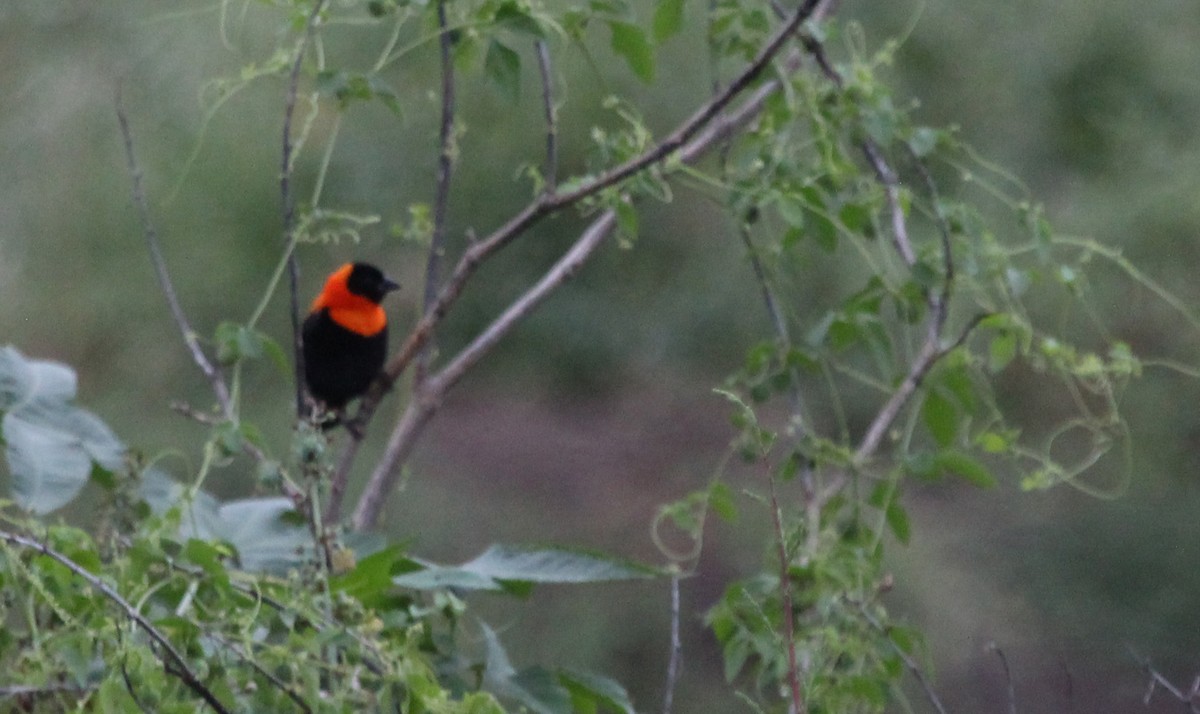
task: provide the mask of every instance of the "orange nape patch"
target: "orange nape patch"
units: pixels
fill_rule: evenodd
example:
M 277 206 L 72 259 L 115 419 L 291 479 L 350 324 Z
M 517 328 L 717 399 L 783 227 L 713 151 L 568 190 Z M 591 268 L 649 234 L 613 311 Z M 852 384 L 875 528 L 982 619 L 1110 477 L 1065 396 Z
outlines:
M 386 327 L 387 322 L 386 313 L 380 305 L 363 296 L 352 293 L 348 287 L 348 280 L 354 264 L 347 263 L 329 276 L 321 292 L 314 301 L 311 308 L 314 313 L 326 308 L 332 321 L 349 330 L 365 336 L 373 336 Z

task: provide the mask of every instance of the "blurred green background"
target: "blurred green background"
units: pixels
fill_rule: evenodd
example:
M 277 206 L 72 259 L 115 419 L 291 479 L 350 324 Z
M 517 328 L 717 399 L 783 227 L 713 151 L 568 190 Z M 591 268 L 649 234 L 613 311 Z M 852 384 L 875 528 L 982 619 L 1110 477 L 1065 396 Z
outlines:
M 197 466 L 202 429 L 167 408 L 172 399 L 207 405 L 206 385 L 188 360 L 153 278 L 121 151 L 112 98 L 120 82 L 157 224 L 181 299 L 202 336 L 222 320 L 246 320 L 279 254 L 278 176 L 283 82 L 270 77 L 233 94 L 205 121 L 226 79 L 267 58 L 277 42 L 279 15 L 259 3 L 11 0 L 0 5 L 0 341 L 79 369 L 81 402 L 105 418 L 126 441 L 182 476 Z M 709 392 L 767 329 L 740 245 L 713 207 L 681 188 L 672 204 L 647 207 L 633 248 L 608 244 L 582 274 L 513 335 L 453 393 L 418 449 L 406 490 L 390 502 L 384 520 L 390 536 L 412 540 L 420 555 L 446 561 L 468 558 L 493 541 L 547 541 L 594 547 L 656 562 L 647 531 L 657 505 L 705 484 L 731 436 L 724 403 Z M 1011 481 L 985 493 L 944 484 L 911 490 L 914 542 L 890 550 L 898 584 L 890 605 L 928 633 L 938 687 L 952 711 L 1004 712 L 1005 678 L 991 641 L 1008 656 L 1021 713 L 1140 709 L 1146 680 L 1130 651 L 1151 657 L 1163 673 L 1182 684 L 1200 672 L 1200 517 L 1200 383 L 1169 369 L 1150 368 L 1122 399 L 1135 442 L 1133 484 L 1123 498 L 1102 502 L 1066 487 L 1029 495 Z M 1196 266 L 1200 260 L 1200 6 L 1192 0 L 1070 0 L 879 2 L 845 0 L 838 15 L 861 25 L 869 48 L 899 36 L 893 79 L 899 99 L 919 100 L 918 122 L 959 125 L 966 140 L 1026 182 L 1061 232 L 1111 244 L 1190 307 L 1200 305 Z M 408 325 L 417 313 L 422 253 L 390 235 L 413 202 L 432 201 L 437 115 L 435 46 L 425 42 L 386 75 L 401 98 L 400 118 L 378 104 L 353 106 L 341 123 L 323 203 L 381 216 L 381 223 L 352 240 L 301 246 L 305 302 L 329 268 L 349 258 L 369 258 L 400 276 L 407 289 L 390 307 L 394 322 Z M 657 709 L 666 660 L 667 588 L 661 583 L 536 591 L 531 606 L 484 598 L 475 604 L 501 631 L 520 664 L 550 661 L 607 671 L 628 684 L 640 709 Z M 515 107 L 475 77 L 458 86 L 464 134 L 451 204 L 453 253 L 472 231 L 485 234 L 523 202 L 529 188 L 515 178 L 519 163 L 540 156 L 540 98 L 529 74 Z M 687 29 L 662 49 L 655 85 L 640 86 L 599 40 L 593 48 L 603 81 L 578 54 L 559 53 L 563 174 L 581 170 L 599 99 L 611 91 L 632 97 L 658 132 L 684 117 L 709 91 L 699 3 L 690 3 Z M 721 682 L 719 656 L 698 620 L 728 580 L 757 568 L 764 528 L 749 507 L 741 524 L 713 526 L 698 576 L 684 584 L 685 673 L 677 711 L 741 711 Z M 1098 262 L 1087 287 L 1114 336 L 1143 354 L 1195 366 L 1199 337 L 1172 309 Z M 441 335 L 443 352 L 452 352 L 558 254 L 582 223 L 569 215 L 546 223 L 483 270 Z M 281 453 L 288 439 L 290 376 L 263 362 L 245 374 L 246 412 Z M 348 25 L 324 49 L 347 64 L 373 60 L 379 31 Z M 216 474 L 207 486 L 226 498 L 251 495 L 254 481 L 240 464 Z M 287 340 L 285 295 L 278 294 L 262 327 L 284 344 Z M 316 155 L 311 149 L 299 165 L 301 201 L 311 189 Z M 1012 397 L 1037 415 L 1040 396 L 1014 382 Z M 324 112 L 312 126 L 315 147 L 335 129 Z M 1147 711 L 1179 708 L 1159 696 Z

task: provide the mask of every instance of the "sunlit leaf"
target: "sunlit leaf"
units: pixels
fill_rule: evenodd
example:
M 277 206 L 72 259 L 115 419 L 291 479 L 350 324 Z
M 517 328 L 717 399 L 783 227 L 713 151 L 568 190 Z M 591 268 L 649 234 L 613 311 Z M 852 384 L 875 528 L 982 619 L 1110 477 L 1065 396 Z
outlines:
M 653 17 L 652 25 L 655 41 L 660 43 L 676 34 L 682 29 L 684 13 L 684 0 L 658 0 Z
M 957 435 L 959 414 L 953 403 L 942 395 L 936 390 L 927 391 L 921 410 L 922 420 L 939 446 L 947 446 L 954 442 Z
M 653 81 L 654 75 L 654 54 L 653 47 L 642 28 L 634 24 L 621 21 L 612 20 L 608 22 L 611 32 L 611 47 L 613 51 L 624 59 L 630 68 L 638 78 L 647 83 Z

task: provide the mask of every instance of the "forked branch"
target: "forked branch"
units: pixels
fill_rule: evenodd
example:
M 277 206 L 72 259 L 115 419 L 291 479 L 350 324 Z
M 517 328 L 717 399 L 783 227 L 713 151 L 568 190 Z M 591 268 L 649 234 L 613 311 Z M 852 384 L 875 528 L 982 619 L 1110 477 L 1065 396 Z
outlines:
M 235 414 L 228 387 L 219 368 L 210 361 L 200 345 L 197 336 L 184 311 L 177 295 L 162 253 L 157 231 L 150 215 L 148 204 L 142 184 L 142 170 L 136 159 L 131 129 L 123 106 L 121 90 L 118 86 L 116 97 L 116 112 L 125 152 L 132 185 L 132 200 L 139 213 L 148 249 L 158 282 L 167 302 L 175 323 L 194 362 L 208 381 L 223 415 L 227 420 L 234 420 Z

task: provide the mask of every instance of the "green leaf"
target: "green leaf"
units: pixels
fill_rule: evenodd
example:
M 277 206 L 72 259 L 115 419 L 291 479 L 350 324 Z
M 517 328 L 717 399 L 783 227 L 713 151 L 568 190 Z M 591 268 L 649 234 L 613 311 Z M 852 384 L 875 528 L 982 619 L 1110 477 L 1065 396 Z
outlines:
M 956 451 L 943 451 L 936 455 L 934 461 L 936 469 L 941 473 L 959 476 L 975 486 L 982 488 L 991 488 L 997 485 L 996 479 L 989 469 L 980 462 L 967 454 Z
M 558 680 L 570 693 L 573 705 L 575 711 L 596 711 L 599 707 L 606 711 L 614 711 L 623 714 L 634 714 L 633 705 L 625 688 L 612 679 L 592 673 L 564 669 L 558 671 Z
M 929 155 L 936 149 L 938 144 L 946 135 L 944 131 L 939 130 L 928 127 L 918 127 L 912 133 L 908 140 L 908 145 L 914 156 L 918 158 L 923 158 Z
M 809 232 L 823 250 L 830 253 L 836 251 L 838 240 L 838 230 L 836 224 L 822 212 L 810 211 L 808 215 L 810 219 Z
M 574 584 L 658 577 L 662 572 L 654 568 L 606 555 L 559 547 L 540 547 L 505 545 L 492 545 L 477 557 L 458 566 L 444 566 L 430 563 L 422 570 L 398 576 L 392 580 L 396 585 L 417 589 L 436 589 L 454 587 L 471 590 L 507 590 L 515 595 L 529 592 L 526 583 L 559 584 Z
M 732 490 L 725 484 L 717 481 L 708 491 L 708 505 L 717 516 L 727 523 L 735 523 L 738 518 L 738 511 L 734 499 Z
M 509 1 L 502 4 L 496 11 L 494 17 L 495 23 L 510 31 L 541 39 L 546 37 L 545 29 L 535 16 L 530 14 L 516 2 Z
M 953 443 L 957 435 L 958 427 L 958 411 L 950 400 L 941 395 L 937 390 L 930 390 L 926 394 L 921 411 L 922 420 L 939 446 L 945 447 Z
M 885 517 L 889 527 L 899 542 L 906 545 L 909 543 L 911 535 L 911 528 L 907 512 L 894 498 L 887 506 L 885 513 Z
M 683 18 L 684 0 L 659 0 L 654 12 L 652 24 L 654 38 L 656 42 L 661 43 L 679 32 L 683 25 Z
M 244 325 L 226 321 L 219 324 L 215 332 L 215 340 L 217 347 L 217 360 L 224 365 L 230 365 L 245 359 L 256 359 L 262 356 L 264 352 L 264 343 L 263 336 L 257 331 Z
M 521 60 L 519 54 L 494 38 L 489 44 L 484 63 L 485 73 L 488 79 L 506 100 L 514 104 L 519 101 L 520 93 L 520 70 Z
M 1018 350 L 1017 335 L 1009 330 L 994 335 L 988 346 L 988 365 L 991 372 L 996 373 L 1001 371 L 1016 357 Z
M 577 583 L 602 582 L 655 577 L 661 574 L 657 569 L 603 554 L 559 547 L 536 547 L 505 545 L 492 545 L 480 555 L 459 567 L 464 571 L 500 580 L 524 580 L 540 583 Z
M 393 577 L 400 564 L 406 560 L 403 550 L 399 545 L 392 545 L 358 560 L 353 569 L 331 579 L 331 588 L 336 592 L 345 592 L 369 607 L 376 607 L 383 603 L 393 590 Z
M 630 68 L 639 79 L 646 83 L 652 82 L 654 77 L 654 56 L 653 47 L 642 28 L 634 24 L 615 20 L 608 21 L 611 32 L 611 47 L 614 52 L 625 59 Z
M 39 514 L 48 513 L 70 502 L 86 484 L 95 464 L 112 472 L 122 467 L 124 446 L 103 421 L 91 413 L 72 405 L 76 389 L 76 374 L 67 366 L 54 362 L 28 359 L 11 346 L 0 350 L 0 409 L 5 411 L 0 428 L 6 448 L 5 455 L 12 478 L 13 499 L 22 509 Z

